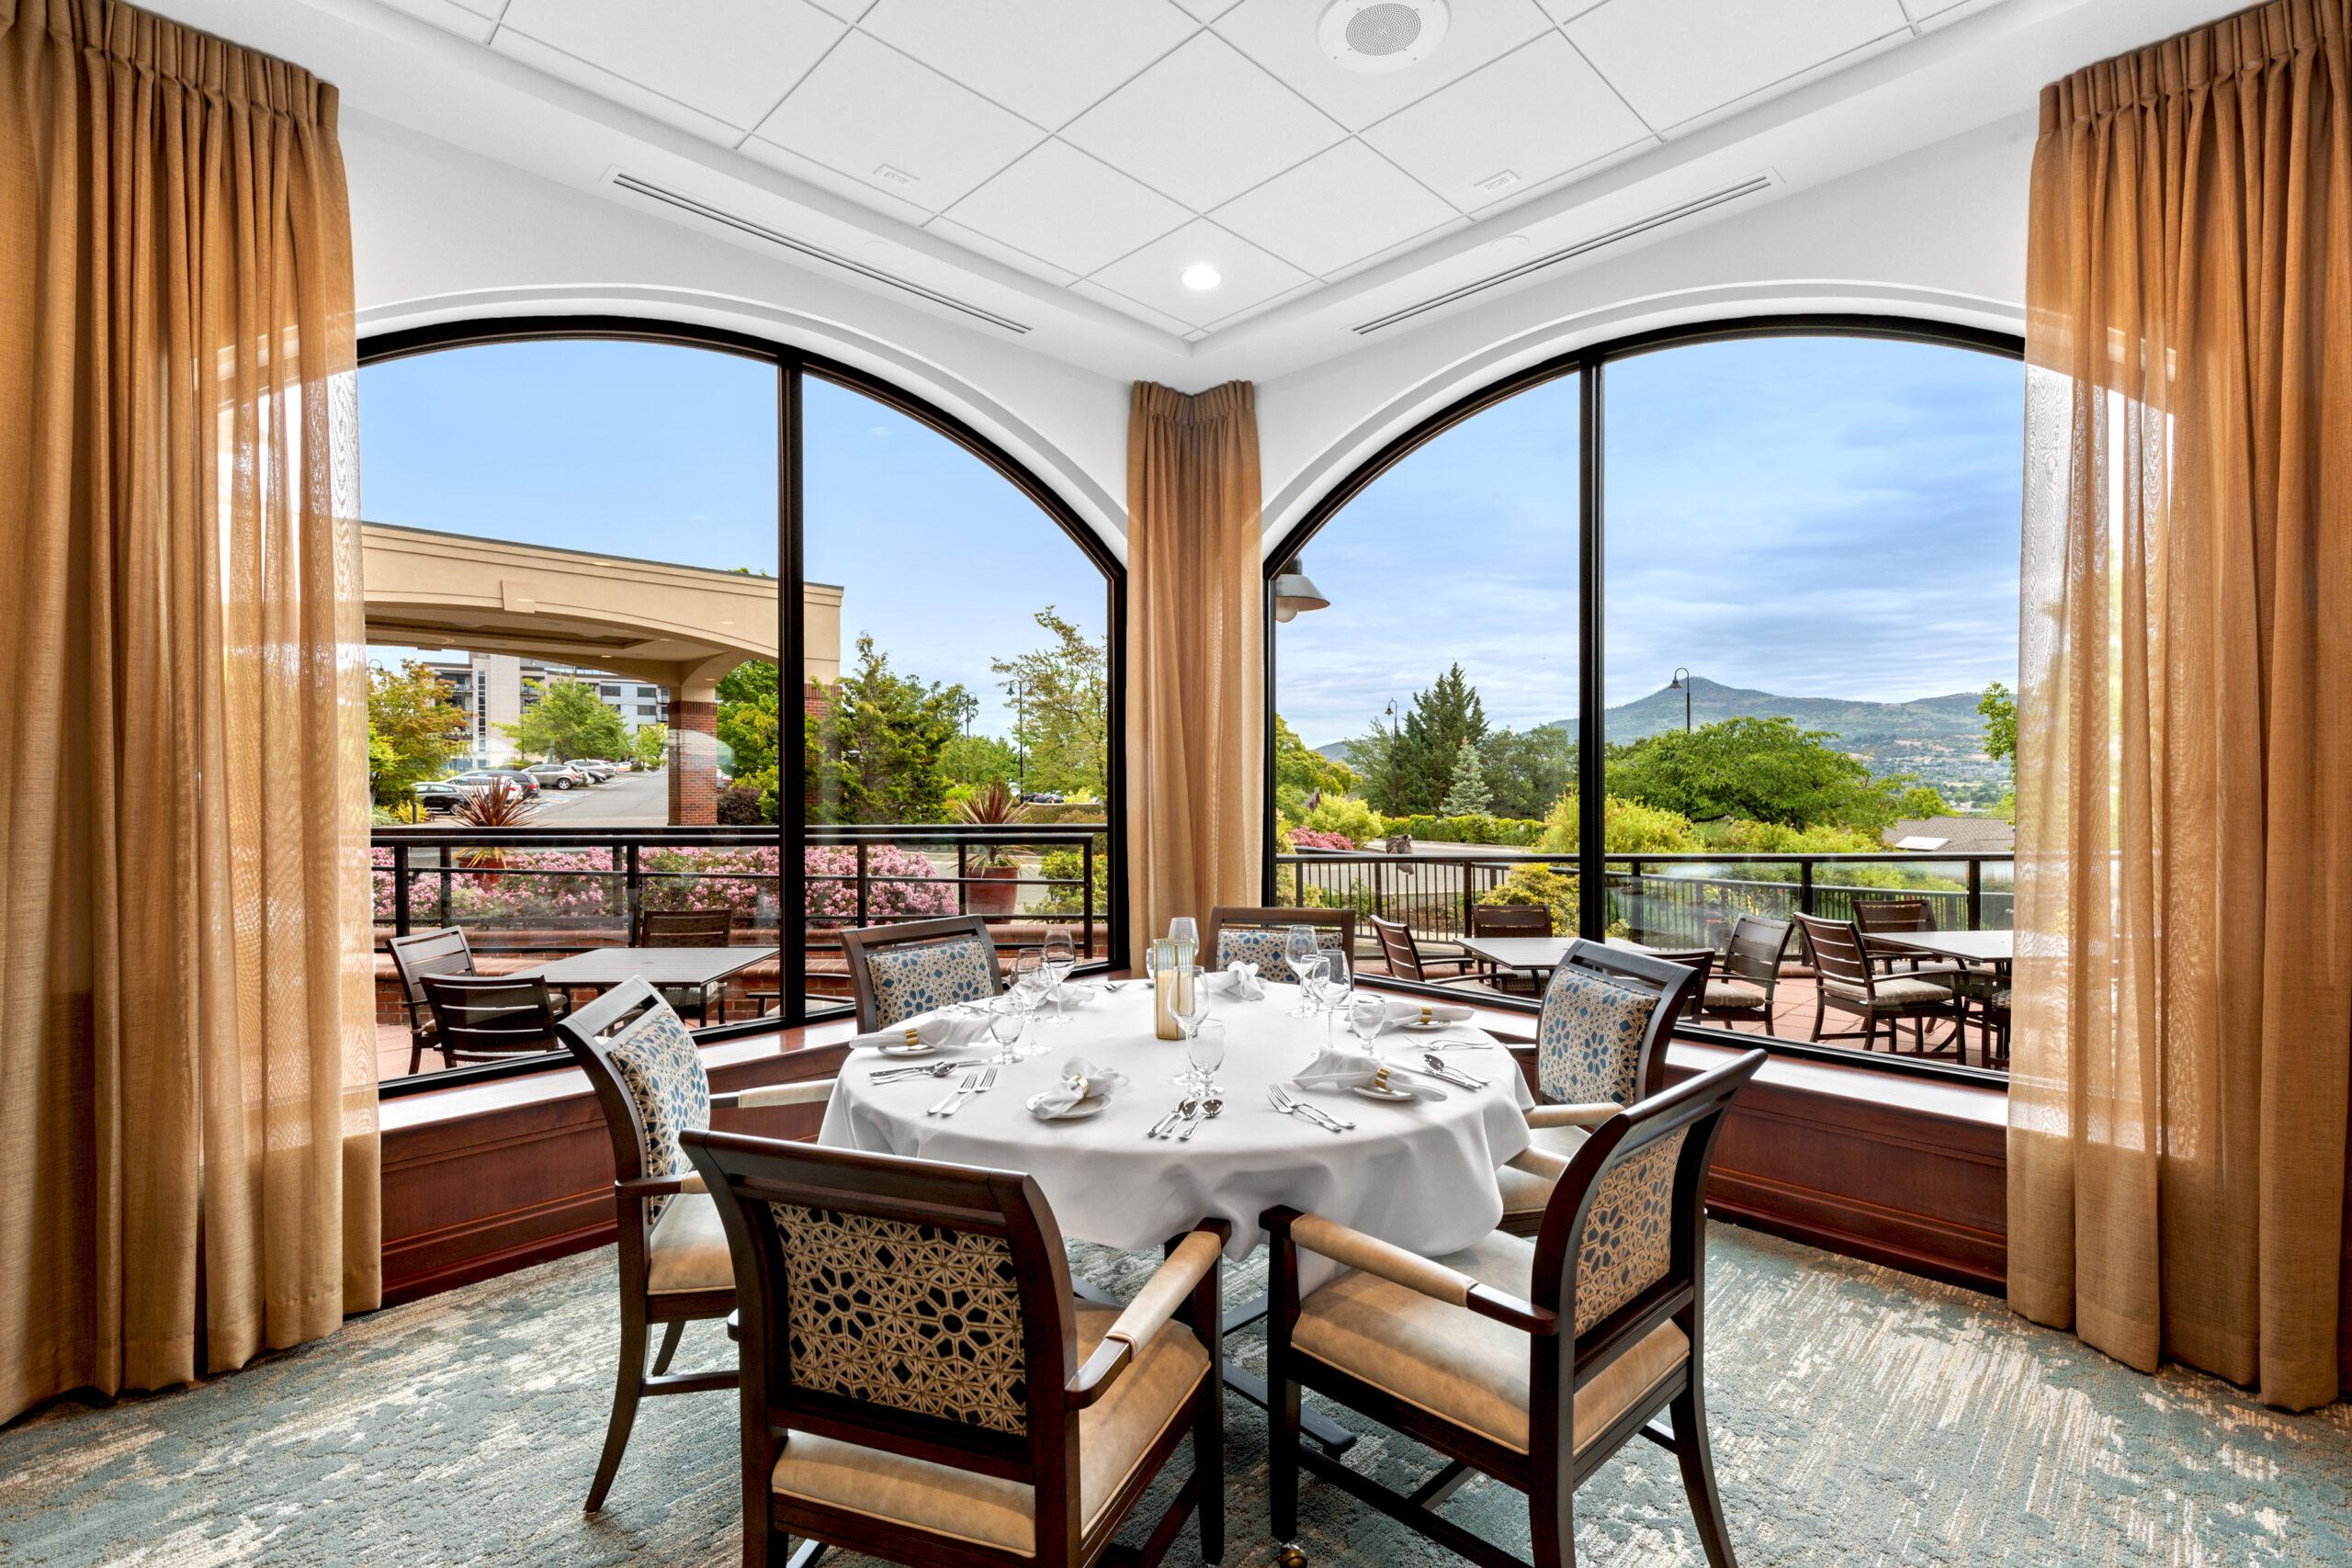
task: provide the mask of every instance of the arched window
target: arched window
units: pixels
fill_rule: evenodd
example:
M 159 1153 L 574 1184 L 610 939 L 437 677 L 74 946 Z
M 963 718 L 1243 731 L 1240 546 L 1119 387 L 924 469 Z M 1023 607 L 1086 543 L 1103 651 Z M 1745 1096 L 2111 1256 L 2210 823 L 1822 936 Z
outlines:
M 480 972 L 537 970 L 577 995 L 600 987 L 625 946 L 676 946 L 672 1001 L 706 1033 L 793 1025 L 847 1007 L 840 930 L 942 914 L 980 913 L 1000 930 L 1063 922 L 1113 952 L 1117 700 L 1113 644 L 1124 578 L 1115 561 L 1045 487 L 955 419 L 859 373 L 752 339 L 628 321 L 487 323 L 372 340 L 360 374 L 382 1077 L 544 1066 L 543 1051 L 490 1062 L 441 1053 L 399 982 L 410 936 L 455 928 Z
M 1493 949 L 1531 962 L 1515 969 L 1477 946 L 1498 935 L 1606 938 L 1667 951 L 1715 953 L 1718 1000 L 1702 1025 L 1810 1040 L 1819 1002 L 1833 1048 L 1891 1054 L 1888 1026 L 1825 999 L 1801 929 L 1775 967 L 1753 951 L 1798 916 L 1875 919 L 1885 899 L 1911 900 L 1937 930 L 2009 925 L 2010 773 L 2005 702 L 2016 681 L 2023 382 L 2016 344 L 1988 335 L 1875 321 L 1764 321 L 1673 332 L 1579 352 L 1464 400 L 1397 440 L 1340 485 L 1273 553 L 1272 896 L 1286 901 L 1349 905 L 1411 927 L 1428 981 L 1453 981 L 1534 1005 L 1544 949 Z M 1982 1004 L 1954 1039 L 1959 1002 L 1900 1024 L 1901 1052 L 1971 1070 L 2001 1066 L 2007 1041 Z M 1284 615 L 1284 572 L 1303 575 L 1329 604 Z M 1992 994 L 1990 972 L 1959 988 Z

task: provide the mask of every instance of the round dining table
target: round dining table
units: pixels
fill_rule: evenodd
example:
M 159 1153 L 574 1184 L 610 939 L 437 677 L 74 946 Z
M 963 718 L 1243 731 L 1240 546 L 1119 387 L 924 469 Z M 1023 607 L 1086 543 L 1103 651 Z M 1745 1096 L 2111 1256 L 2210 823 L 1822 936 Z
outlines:
M 949 1076 L 873 1083 L 873 1073 L 908 1061 L 856 1048 L 842 1067 L 819 1136 L 821 1144 L 1031 1174 L 1046 1195 L 1066 1237 L 1127 1249 L 1155 1248 L 1205 1217 L 1232 1224 L 1231 1257 L 1243 1258 L 1263 1239 L 1259 1216 L 1278 1203 L 1324 1216 L 1424 1255 L 1446 1254 L 1487 1235 L 1503 1216 L 1495 1170 L 1530 1145 L 1523 1110 L 1533 1103 L 1515 1062 L 1490 1036 L 1459 1022 L 1427 1031 L 1389 1028 L 1376 1042 L 1386 1061 L 1417 1068 L 1436 1041 L 1481 1041 L 1490 1048 L 1445 1051 L 1438 1060 L 1485 1086 L 1473 1089 L 1417 1078 L 1444 1099 L 1378 1101 L 1344 1089 L 1292 1090 L 1296 1098 L 1353 1125 L 1335 1134 L 1271 1104 L 1269 1086 L 1289 1084 L 1328 1043 L 1354 1044 L 1344 1025 L 1323 1016 L 1295 1018 L 1296 987 L 1269 984 L 1262 1000 L 1218 1000 L 1211 1014 L 1227 1027 L 1220 1113 L 1199 1122 L 1188 1139 L 1146 1135 L 1184 1096 L 1173 1080 L 1185 1067 L 1184 1043 L 1154 1037 L 1152 990 L 1132 980 L 1069 1010 L 1064 1024 L 1034 1018 L 1021 1043 L 1043 1051 L 999 1068 L 996 1083 L 949 1115 L 930 1113 L 961 1080 L 963 1064 L 986 1064 L 997 1052 L 992 1043 L 914 1059 L 958 1063 Z M 1024 1104 L 1080 1060 L 1124 1074 L 1127 1080 L 1094 1115 L 1041 1121 Z

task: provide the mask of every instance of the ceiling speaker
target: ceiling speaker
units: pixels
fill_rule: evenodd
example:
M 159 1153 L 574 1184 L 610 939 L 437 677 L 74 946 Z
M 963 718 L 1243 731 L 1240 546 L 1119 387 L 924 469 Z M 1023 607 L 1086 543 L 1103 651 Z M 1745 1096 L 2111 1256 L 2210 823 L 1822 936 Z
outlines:
M 1333 0 L 1323 11 L 1318 25 L 1318 41 L 1326 55 L 1344 68 L 1365 73 L 1384 73 L 1403 70 L 1428 57 L 1443 39 L 1450 22 L 1449 0 Z

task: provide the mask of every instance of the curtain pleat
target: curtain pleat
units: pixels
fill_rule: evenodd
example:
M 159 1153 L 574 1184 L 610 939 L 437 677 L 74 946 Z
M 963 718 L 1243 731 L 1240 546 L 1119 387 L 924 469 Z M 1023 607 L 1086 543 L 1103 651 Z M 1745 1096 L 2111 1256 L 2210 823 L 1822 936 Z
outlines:
M 1126 776 L 1132 963 L 1143 963 L 1143 945 L 1179 914 L 1202 918 L 1216 904 L 1256 904 L 1261 900 L 1264 729 L 1261 483 L 1253 388 L 1238 381 L 1190 396 L 1144 382 L 1132 389 L 1128 468 L 1128 617 Z
M 2029 407 L 2018 755 L 2018 1020 L 2010 1098 L 2008 1258 L 2012 1304 L 2144 1370 L 2169 1357 L 2258 1387 L 2269 1403 L 2302 1409 L 2336 1396 L 2352 989 L 2352 0 L 2282 0 L 2080 72 L 2045 90 L 2032 180 L 2028 297 Z
M 162 1388 L 324 1334 L 379 1297 L 351 252 L 333 89 L 297 68 L 107 0 L 0 0 L 0 560 L 10 606 L 0 631 L 0 1420 L 58 1392 Z

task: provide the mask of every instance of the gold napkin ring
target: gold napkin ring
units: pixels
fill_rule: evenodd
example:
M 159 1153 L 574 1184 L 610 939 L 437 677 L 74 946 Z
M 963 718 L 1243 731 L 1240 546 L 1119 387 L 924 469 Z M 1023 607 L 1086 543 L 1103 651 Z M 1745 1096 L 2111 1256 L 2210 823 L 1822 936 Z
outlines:
M 904 1043 L 909 1045 L 916 1045 L 922 1043 L 919 1026 L 910 1026 L 904 1030 Z
M 1374 1088 L 1379 1091 L 1386 1091 L 1388 1087 L 1389 1067 L 1384 1065 L 1376 1069 Z

